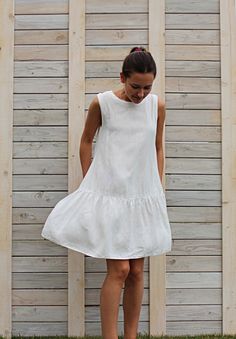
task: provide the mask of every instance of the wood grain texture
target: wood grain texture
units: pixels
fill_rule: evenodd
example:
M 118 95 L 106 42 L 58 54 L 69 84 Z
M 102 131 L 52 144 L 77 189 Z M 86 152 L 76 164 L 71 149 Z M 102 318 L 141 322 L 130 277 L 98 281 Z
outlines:
M 11 338 L 12 324 L 12 296 L 11 292 L 12 276 L 11 272 L 12 268 L 11 258 L 12 254 L 12 152 L 12 148 L 13 100 L 13 82 L 14 28 L 14 2 L 11 0 L 8 1 L 0 0 L 0 72 L 1 76 L 0 85 L 0 99 L 1 103 L 0 116 L 0 195 L 0 218 L 1 222 L 0 243 L 0 297 L 1 301 L 0 306 L 0 336 Z
M 236 172 L 235 168 L 236 124 L 235 116 L 236 104 L 236 22 L 236 5 L 234 0 L 229 0 L 225 1 L 220 1 L 221 15 L 221 56 L 222 60 L 221 69 L 222 84 L 221 82 L 222 100 L 222 230 L 223 242 L 222 240 L 223 249 L 223 335 L 236 333 L 236 279 L 235 275 L 236 259 L 236 249 L 235 245 L 236 233 L 236 216 L 235 212 L 236 208 Z

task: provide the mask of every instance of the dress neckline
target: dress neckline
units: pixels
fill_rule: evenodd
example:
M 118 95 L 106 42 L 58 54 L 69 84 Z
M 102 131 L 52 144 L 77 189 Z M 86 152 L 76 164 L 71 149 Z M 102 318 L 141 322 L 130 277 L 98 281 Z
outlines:
M 127 101 L 119 98 L 112 90 L 109 91 L 115 99 L 121 103 L 125 103 L 123 104 L 128 105 L 126 104 L 131 105 L 141 106 L 146 101 L 150 94 L 150 93 L 139 103 L 135 103 L 131 101 Z

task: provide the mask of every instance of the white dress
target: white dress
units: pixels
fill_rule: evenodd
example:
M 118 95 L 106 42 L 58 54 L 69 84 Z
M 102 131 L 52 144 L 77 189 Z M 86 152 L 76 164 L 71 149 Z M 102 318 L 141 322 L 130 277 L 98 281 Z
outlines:
M 100 105 L 102 117 L 102 124 L 98 130 L 93 160 L 86 174 L 77 189 L 59 201 L 52 210 L 48 216 L 41 234 L 45 239 L 95 258 L 124 259 L 130 259 L 158 255 L 171 251 L 172 239 L 165 197 L 158 171 L 155 142 L 158 110 L 157 106 L 158 96 L 150 92 L 141 103 L 137 104 L 120 99 L 111 91 L 106 91 L 97 95 Z

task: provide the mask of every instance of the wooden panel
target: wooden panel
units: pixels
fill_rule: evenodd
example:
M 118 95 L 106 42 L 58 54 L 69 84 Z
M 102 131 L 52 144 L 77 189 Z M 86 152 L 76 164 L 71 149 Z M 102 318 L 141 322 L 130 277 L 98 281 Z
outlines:
M 125 0 L 121 0 L 118 2 L 116 2 L 108 0 L 87 0 L 86 3 L 86 13 L 132 13 L 147 12 L 148 4 L 148 0 L 129 0 L 128 2 Z
M 68 190 L 70 194 L 77 188 L 83 177 L 78 151 L 81 137 L 84 125 L 85 91 L 85 0 L 69 0 L 69 39 L 70 41 L 69 48 L 69 109 L 68 116 L 69 120 L 68 133 Z M 84 290 L 85 286 L 84 265 L 84 254 L 68 249 L 68 256 L 68 336 L 85 336 L 85 299 Z
M 53 161 L 43 159 L 36 159 L 39 158 L 67 158 L 67 142 L 20 142 L 14 142 L 13 154 L 14 158 L 13 163 L 13 173 L 16 174 L 24 173 L 22 168 L 25 167 L 26 173 L 39 173 L 54 173 L 51 171 L 51 167 L 54 167 L 58 175 L 61 171 L 66 174 L 64 171 L 65 167 L 65 159 L 54 159 Z M 26 158 L 35 159 L 30 162 L 31 161 Z M 55 164 L 53 165 L 54 160 Z
M 219 13 L 219 1 L 217 0 L 208 0 L 204 2 L 199 2 L 199 0 L 190 0 L 192 1 L 186 0 L 181 0 L 181 2 L 177 0 L 166 0 L 166 12 L 169 13 Z
M 33 155 L 31 152 L 32 158 L 28 159 L 15 159 L 13 162 L 14 171 L 13 174 L 67 174 L 67 169 L 68 165 L 67 163 L 67 159 L 55 159 L 52 157 L 60 157 L 61 155 L 62 154 L 58 154 L 57 149 L 54 150 L 57 151 L 53 154 L 53 148 L 48 147 L 50 148 L 46 150 L 52 153 L 47 153 L 47 156 L 53 159 L 36 159 L 38 158 L 33 159 Z M 43 156 L 44 154 L 42 151 L 41 155 Z M 63 148 L 67 147 L 67 145 L 66 144 Z M 60 145 L 62 143 L 56 142 Z M 29 157 L 30 157 L 30 152 L 28 153 Z M 37 151 L 36 153 L 36 157 L 38 155 Z M 48 145 L 45 145 L 45 149 L 46 147 Z M 23 154 L 24 156 L 24 151 Z
M 68 31 L 66 30 L 25 30 L 21 31 L 17 30 L 19 31 L 15 31 L 15 45 L 27 45 L 32 44 L 30 45 L 50 44 L 67 44 L 68 42 Z
M 235 96 L 236 90 L 236 20 L 236 6 L 235 1 L 231 0 L 221 1 L 220 0 L 221 12 L 221 55 L 222 61 L 221 65 L 222 87 L 222 174 L 222 221 L 223 243 L 223 334 L 235 334 L 236 330 L 236 278 L 235 274 L 236 260 L 236 248 L 235 244 L 236 234 L 236 229 L 235 224 L 236 216 L 235 212 L 236 208 L 236 170 L 235 170 L 236 124 L 235 114 L 236 108 L 236 100 Z
M 48 14 L 52 13 L 53 14 L 68 13 L 69 8 L 68 7 L 68 0 L 30 0 L 32 1 L 24 0 L 15 0 L 15 13 L 18 14 Z
M 35 61 L 29 62 L 31 61 L 22 62 L 16 61 L 15 64 L 14 73 L 14 77 L 47 77 L 58 77 L 67 76 L 68 72 L 68 62 L 66 61 Z
M 13 61 L 14 39 L 14 2 L 1 0 L 0 3 L 0 72 L 1 76 L 0 91 L 1 110 L 0 113 L 0 166 L 1 170 L 0 181 L 0 218 L 1 222 L 0 243 L 0 247 L 1 251 L 0 256 L 0 297 L 1 301 L 0 306 L 0 336 L 11 338 L 12 318 L 12 311 L 11 306 L 12 300 L 11 289 L 12 277 L 11 272 L 12 240 L 12 201 L 11 197 L 12 189 L 12 133 L 13 111 Z
M 16 15 L 15 18 L 15 29 L 17 30 L 48 29 L 68 29 L 68 15 L 62 14 L 64 15 L 57 14 L 56 16 L 55 14 L 51 15 L 50 14 L 44 15 L 40 15 L 38 14 L 39 12 L 36 13 L 39 15 Z M 55 12 L 56 10 L 56 2 L 55 4 Z
M 215 14 L 201 13 L 202 14 L 193 13 L 195 14 L 187 13 L 179 13 L 181 14 L 175 13 L 171 13 L 173 14 L 166 14 L 165 18 L 166 20 L 166 29 L 202 29 L 200 30 L 207 29 L 219 29 L 220 17 L 219 13 Z M 168 6 L 167 9 L 165 10 L 168 10 Z
M 68 92 L 68 88 L 67 79 L 65 78 L 55 78 L 51 79 L 45 78 L 16 78 L 14 84 L 14 93 L 66 93 Z
M 150 284 L 150 294 L 149 305 L 150 320 L 149 335 L 166 335 L 166 277 L 165 273 L 166 269 L 165 254 L 157 256 L 152 256 L 149 258 L 150 264 L 149 276 Z M 160 73 L 157 80 L 153 82 L 152 92 L 158 94 L 162 100 L 165 100 L 165 30 L 165 1 L 163 0 L 159 1 L 149 0 L 149 49 L 152 54 L 157 66 L 157 74 Z M 165 159 L 163 159 L 163 175 L 162 179 L 163 183 L 163 187 L 165 187 Z M 165 154 L 165 127 L 163 133 L 163 150 Z
M 189 335 L 190 332 L 192 336 L 196 335 L 202 335 L 209 334 L 216 335 L 221 333 L 221 321 L 199 321 L 196 320 L 192 321 L 173 321 L 167 322 L 167 335 L 173 336 L 182 335 Z

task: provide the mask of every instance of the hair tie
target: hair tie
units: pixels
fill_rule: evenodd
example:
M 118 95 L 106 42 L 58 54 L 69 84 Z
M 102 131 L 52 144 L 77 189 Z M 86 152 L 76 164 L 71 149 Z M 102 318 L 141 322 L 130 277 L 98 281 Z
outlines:
M 135 51 L 142 51 L 142 48 L 138 47 L 137 48 L 136 46 Z

